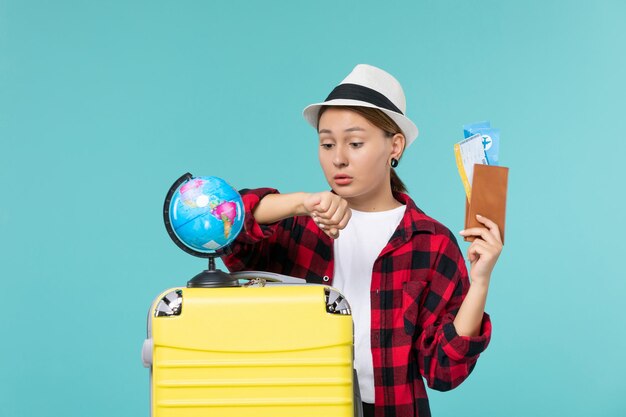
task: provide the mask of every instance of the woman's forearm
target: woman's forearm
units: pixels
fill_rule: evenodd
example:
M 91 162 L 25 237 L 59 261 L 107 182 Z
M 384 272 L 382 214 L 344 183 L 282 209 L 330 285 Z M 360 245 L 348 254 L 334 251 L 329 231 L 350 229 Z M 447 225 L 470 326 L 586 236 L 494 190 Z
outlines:
M 458 334 L 462 336 L 476 336 L 480 334 L 481 326 L 484 313 L 488 289 L 488 284 L 480 283 L 472 283 L 466 296 L 455 318 L 454 323 L 455 328 Z
M 298 215 L 306 214 L 303 203 L 306 193 L 299 192 L 288 194 L 271 194 L 264 196 L 254 210 L 253 215 L 258 224 L 268 224 L 276 222 L 280 220 Z
M 471 278 L 470 288 L 460 308 L 454 321 L 454 325 L 458 334 L 465 336 L 476 336 L 480 334 L 490 279 L 495 264 L 502 250 L 503 245 L 498 225 L 490 219 L 480 215 L 476 215 L 476 219 L 486 227 L 467 228 L 459 233 L 465 237 L 474 236 L 474 240 L 468 249 L 468 258 L 471 264 L 469 273 Z

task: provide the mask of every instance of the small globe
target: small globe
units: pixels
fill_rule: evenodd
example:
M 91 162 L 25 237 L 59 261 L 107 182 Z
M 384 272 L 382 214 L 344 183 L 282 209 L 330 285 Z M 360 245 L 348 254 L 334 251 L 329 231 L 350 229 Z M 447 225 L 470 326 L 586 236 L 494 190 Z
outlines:
M 243 202 L 238 192 L 223 179 L 211 176 L 193 177 L 178 187 L 172 197 L 169 208 L 169 220 L 177 238 L 189 248 L 204 253 L 210 253 L 231 243 L 242 229 L 244 216 Z

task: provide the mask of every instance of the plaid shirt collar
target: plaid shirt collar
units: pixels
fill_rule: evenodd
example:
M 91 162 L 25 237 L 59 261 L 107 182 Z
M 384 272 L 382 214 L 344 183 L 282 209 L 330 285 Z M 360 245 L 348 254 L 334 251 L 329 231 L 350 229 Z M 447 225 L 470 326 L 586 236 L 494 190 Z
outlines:
M 423 211 L 417 207 L 413 200 L 405 193 L 394 192 L 394 198 L 405 205 L 406 205 L 405 214 L 397 228 L 390 239 L 389 243 L 383 250 L 381 255 L 401 246 L 406 243 L 412 238 L 414 234 L 423 233 L 435 233 L 434 225 L 431 219 L 425 215 Z

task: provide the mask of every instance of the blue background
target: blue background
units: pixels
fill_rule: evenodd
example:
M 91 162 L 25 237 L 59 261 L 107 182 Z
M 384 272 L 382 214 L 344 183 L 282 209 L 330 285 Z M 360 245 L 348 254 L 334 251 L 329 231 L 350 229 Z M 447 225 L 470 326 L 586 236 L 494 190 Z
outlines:
M 493 340 L 471 377 L 455 391 L 430 394 L 434 416 L 621 416 L 626 414 L 626 338 L 623 303 L 626 286 L 623 257 L 624 145 L 626 6 L 622 1 L 389 1 L 244 2 L 134 1 L 50 1 L 0 0 L 0 320 L 0 415 L 5 416 L 139 416 L 148 414 L 148 371 L 141 366 L 140 355 L 148 306 L 160 290 L 183 284 L 206 264 L 182 252 L 167 238 L 161 216 L 162 201 L 170 184 L 184 172 L 221 176 L 238 188 L 272 185 L 285 192 L 327 189 L 317 158 L 316 134 L 300 117 L 303 106 L 321 100 L 359 62 L 386 68 L 402 82 L 408 99 L 408 113 L 422 133 L 405 154 L 398 171 L 420 207 L 455 231 L 463 228 L 464 198 L 451 147 L 463 137 L 462 124 L 488 119 L 501 130 L 500 164 L 510 167 L 506 246 L 494 274 L 487 307 L 494 322 Z

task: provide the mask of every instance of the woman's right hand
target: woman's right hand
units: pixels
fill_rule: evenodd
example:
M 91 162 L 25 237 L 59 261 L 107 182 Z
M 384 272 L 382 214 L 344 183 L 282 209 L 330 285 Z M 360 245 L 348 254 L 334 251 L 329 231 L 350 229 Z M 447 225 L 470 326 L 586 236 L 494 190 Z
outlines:
M 351 211 L 345 199 L 329 191 L 307 194 L 304 199 L 303 206 L 307 214 L 311 216 L 318 226 L 330 237 L 334 239 L 339 238 L 339 231 L 345 228 L 351 216 Z

